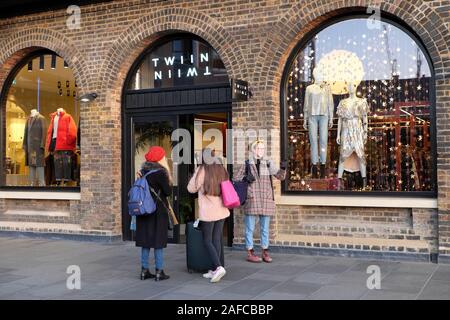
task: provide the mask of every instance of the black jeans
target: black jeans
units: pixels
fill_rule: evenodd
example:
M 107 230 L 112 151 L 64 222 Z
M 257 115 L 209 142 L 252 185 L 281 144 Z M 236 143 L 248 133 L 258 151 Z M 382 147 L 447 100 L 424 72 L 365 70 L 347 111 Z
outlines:
M 72 180 L 72 159 L 73 151 L 56 151 L 54 154 L 54 159 L 55 177 L 56 181 L 60 181 L 63 180 L 67 181 Z
M 204 244 L 210 256 L 213 263 L 212 270 L 216 270 L 217 267 L 221 266 L 220 258 L 221 254 L 222 246 L 222 242 L 223 228 L 225 219 L 216 221 L 210 222 L 201 221 L 200 226 L 202 232 Z

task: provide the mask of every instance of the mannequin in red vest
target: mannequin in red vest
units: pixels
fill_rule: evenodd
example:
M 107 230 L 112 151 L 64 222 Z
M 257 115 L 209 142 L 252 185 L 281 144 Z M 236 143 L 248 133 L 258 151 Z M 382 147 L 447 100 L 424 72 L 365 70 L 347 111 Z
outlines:
M 58 108 L 56 112 L 50 115 L 50 125 L 48 129 L 46 149 L 48 152 L 53 153 L 54 161 L 55 179 L 58 184 L 65 184 L 66 181 L 72 180 L 72 157 L 76 148 L 77 134 L 77 127 L 75 122 L 71 115 L 62 108 Z

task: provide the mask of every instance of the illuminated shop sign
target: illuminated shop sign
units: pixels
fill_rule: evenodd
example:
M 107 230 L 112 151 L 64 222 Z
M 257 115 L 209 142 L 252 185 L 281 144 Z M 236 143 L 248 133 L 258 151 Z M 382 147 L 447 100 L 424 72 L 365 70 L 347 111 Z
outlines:
M 209 53 L 205 52 L 197 55 L 191 54 L 187 57 L 183 55 L 175 56 L 176 55 L 165 57 L 156 57 L 151 59 L 154 67 L 154 80 L 162 80 L 165 78 L 185 78 L 203 76 L 211 76 L 212 74 L 209 65 Z

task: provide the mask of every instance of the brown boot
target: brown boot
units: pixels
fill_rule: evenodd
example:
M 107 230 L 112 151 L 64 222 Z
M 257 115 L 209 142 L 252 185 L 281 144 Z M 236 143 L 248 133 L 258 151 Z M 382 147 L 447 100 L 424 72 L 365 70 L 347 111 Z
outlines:
M 273 259 L 271 258 L 269 254 L 268 249 L 263 249 L 262 254 L 262 260 L 267 263 L 273 262 L 272 261 Z
M 247 261 L 255 263 L 259 263 L 262 262 L 262 259 L 256 255 L 255 254 L 253 249 L 249 249 L 251 250 L 247 250 Z

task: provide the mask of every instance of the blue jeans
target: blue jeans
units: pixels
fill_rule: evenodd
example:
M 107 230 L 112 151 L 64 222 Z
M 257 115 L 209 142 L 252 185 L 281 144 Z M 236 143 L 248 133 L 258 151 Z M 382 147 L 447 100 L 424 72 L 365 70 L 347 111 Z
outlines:
M 163 249 L 161 248 L 159 249 L 154 249 L 155 263 L 155 265 L 156 269 L 161 270 L 163 269 L 164 262 L 163 257 Z M 142 268 L 147 269 L 149 269 L 149 260 L 150 248 L 146 248 L 142 247 L 141 250 L 141 262 Z
M 259 217 L 260 226 L 261 244 L 262 249 L 268 249 L 269 245 L 269 236 L 270 216 L 266 216 L 260 215 L 259 216 L 253 215 L 247 215 L 247 213 L 244 217 L 245 227 L 245 238 L 246 246 L 247 250 L 253 249 L 253 235 L 257 217 Z
M 311 160 L 313 165 L 317 164 L 319 160 L 318 141 L 318 129 L 319 131 L 320 157 L 321 164 L 325 164 L 327 156 L 328 132 L 328 116 L 317 115 L 319 116 L 309 116 L 309 136 L 311 152 Z

